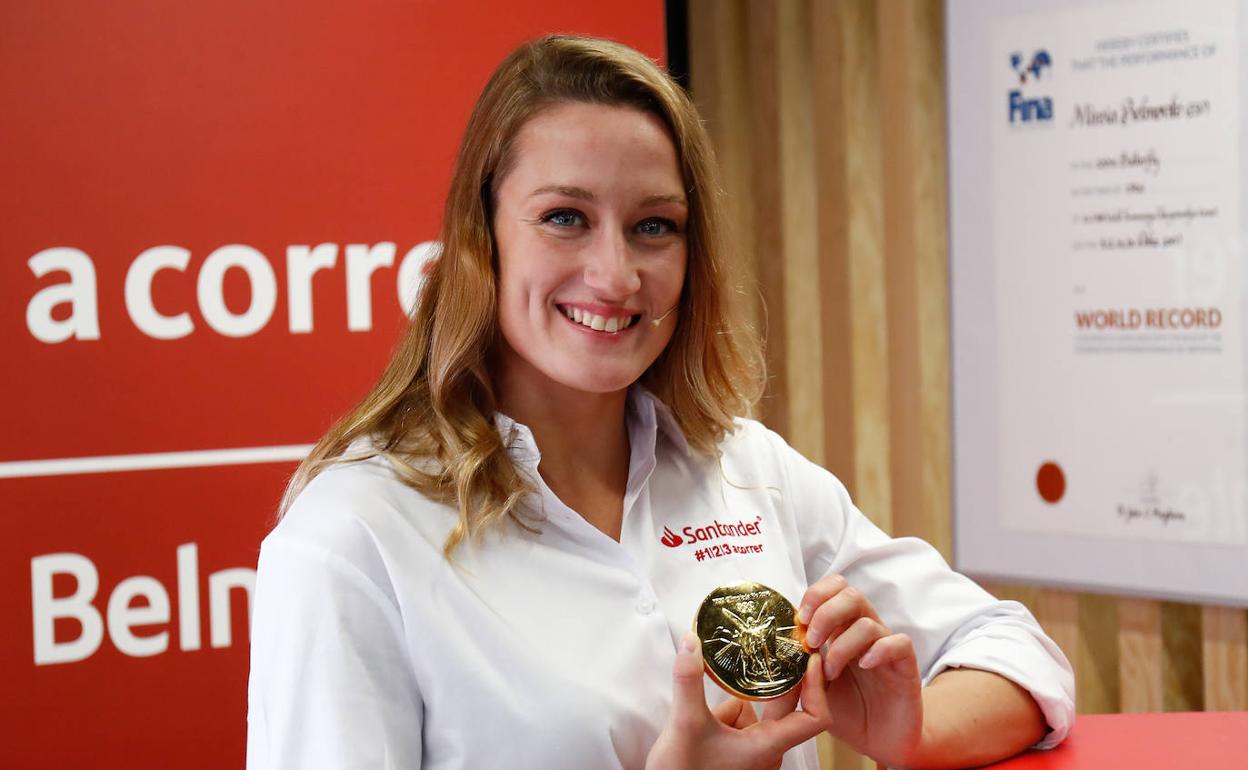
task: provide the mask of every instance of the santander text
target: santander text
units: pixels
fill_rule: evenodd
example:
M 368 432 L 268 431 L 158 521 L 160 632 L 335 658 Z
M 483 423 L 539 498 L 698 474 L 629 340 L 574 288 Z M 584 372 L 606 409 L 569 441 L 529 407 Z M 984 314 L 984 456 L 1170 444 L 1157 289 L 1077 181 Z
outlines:
M 701 527 L 687 526 L 681 531 L 686 541 L 704 542 L 724 537 L 737 537 L 756 536 L 760 534 L 761 517 L 757 517 L 754 521 L 749 522 L 742 520 L 735 522 L 723 523 L 713 519 L 711 524 Z

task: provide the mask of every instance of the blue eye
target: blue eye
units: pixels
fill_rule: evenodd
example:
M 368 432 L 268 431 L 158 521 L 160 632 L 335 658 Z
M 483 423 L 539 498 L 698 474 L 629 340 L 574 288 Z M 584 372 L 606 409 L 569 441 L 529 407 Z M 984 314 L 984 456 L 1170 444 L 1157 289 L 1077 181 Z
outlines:
M 572 227 L 581 223 L 582 217 L 578 212 L 570 210 L 558 210 L 547 213 L 543 216 L 542 221 L 553 224 L 559 227 Z
M 672 221 L 667 219 L 655 217 L 644 220 L 636 226 L 637 231 L 643 235 L 656 236 L 671 234 L 677 232 L 677 225 Z

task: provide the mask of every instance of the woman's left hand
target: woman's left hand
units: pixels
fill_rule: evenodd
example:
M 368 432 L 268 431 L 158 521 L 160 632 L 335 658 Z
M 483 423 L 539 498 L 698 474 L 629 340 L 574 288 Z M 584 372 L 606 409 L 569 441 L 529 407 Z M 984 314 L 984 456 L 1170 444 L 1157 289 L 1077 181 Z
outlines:
M 788 694 L 766 703 L 760 721 L 748 703 L 733 698 L 712 710 L 706 704 L 703 661 L 697 637 L 690 632 L 681 641 L 673 668 L 673 701 L 668 721 L 647 756 L 646 770 L 701 770 L 712 767 L 721 770 L 779 770 L 785 752 L 824 731 L 829 723 L 821 663 L 817 654 L 810 658 L 804 680 Z
M 799 606 L 799 619 L 806 627 L 807 646 L 817 650 L 825 645 L 823 661 L 831 723 L 829 732 L 862 753 L 889 766 L 910 767 L 920 758 L 923 729 L 923 708 L 920 679 L 914 647 L 908 635 L 889 631 L 865 596 L 839 575 L 830 575 L 809 587 Z

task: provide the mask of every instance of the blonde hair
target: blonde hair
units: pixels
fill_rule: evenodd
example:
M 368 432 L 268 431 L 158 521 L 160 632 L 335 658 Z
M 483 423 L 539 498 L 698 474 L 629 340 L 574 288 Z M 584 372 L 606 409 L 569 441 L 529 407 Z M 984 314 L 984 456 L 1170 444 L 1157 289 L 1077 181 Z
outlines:
M 459 520 L 444 545 L 447 557 L 466 536 L 475 537 L 508 517 L 525 526 L 522 503 L 531 487 L 513 462 L 492 420 L 497 405 L 489 361 L 497 338 L 496 251 L 491 222 L 494 193 L 513 162 L 513 144 L 520 128 L 542 110 L 559 103 L 580 102 L 629 107 L 657 116 L 667 128 L 676 150 L 688 196 L 687 269 L 672 340 L 639 381 L 668 406 L 691 448 L 713 458 L 734 417 L 747 414 L 761 393 L 763 370 L 756 337 L 735 319 L 723 237 L 724 221 L 711 144 L 689 97 L 655 63 L 631 48 L 603 39 L 551 36 L 521 45 L 499 65 L 479 98 L 466 129 L 448 193 L 441 232 L 442 249 L 402 339 L 379 380 L 365 398 L 321 439 L 293 476 L 278 512 L 282 516 L 305 485 L 331 463 L 383 456 L 402 481 L 429 498 L 456 507 Z M 359 438 L 372 439 L 365 452 L 344 453 Z

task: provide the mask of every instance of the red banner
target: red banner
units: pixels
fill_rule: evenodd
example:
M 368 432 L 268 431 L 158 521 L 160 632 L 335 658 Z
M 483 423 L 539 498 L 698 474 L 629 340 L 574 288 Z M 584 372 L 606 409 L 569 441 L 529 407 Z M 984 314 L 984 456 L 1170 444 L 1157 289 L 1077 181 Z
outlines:
M 6 767 L 240 767 L 244 754 L 248 606 L 257 549 L 296 457 L 372 384 L 394 342 L 437 228 L 454 153 L 469 110 L 493 67 L 517 42 L 556 30 L 610 36 L 658 57 L 662 49 L 662 3 L 481 2 L 285 3 L 230 0 L 216 3 L 9 3 L 0 9 L 0 90 L 6 115 L 0 123 L 0 334 L 11 368 L 1 387 L 9 406 L 0 440 L 0 491 L 9 530 L 0 545 L 0 606 L 13 632 L 0 641 L 0 662 L 9 680 L 0 718 L 6 726 Z

